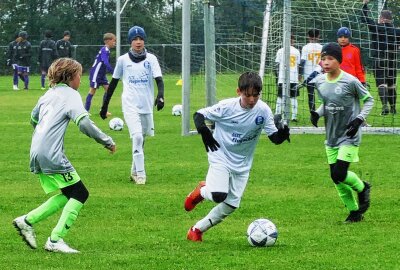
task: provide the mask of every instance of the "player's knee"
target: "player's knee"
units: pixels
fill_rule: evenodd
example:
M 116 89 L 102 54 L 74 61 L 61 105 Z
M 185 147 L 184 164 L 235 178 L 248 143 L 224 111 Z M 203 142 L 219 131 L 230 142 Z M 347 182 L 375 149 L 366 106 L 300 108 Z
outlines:
M 131 135 L 132 139 L 132 143 L 133 143 L 135 149 L 141 148 L 143 145 L 143 137 L 142 133 L 135 133 Z
M 80 181 L 70 186 L 66 187 L 61 190 L 64 195 L 69 199 L 73 198 L 74 199 L 82 203 L 83 204 L 86 202 L 89 196 L 89 192 L 82 182 L 83 181 Z
M 217 203 L 221 203 L 222 202 L 226 199 L 228 194 L 223 192 L 211 192 L 213 201 Z
M 347 173 L 347 171 L 337 170 L 332 170 L 331 173 L 331 178 L 335 184 L 339 184 L 339 183 L 344 181 L 346 177 Z

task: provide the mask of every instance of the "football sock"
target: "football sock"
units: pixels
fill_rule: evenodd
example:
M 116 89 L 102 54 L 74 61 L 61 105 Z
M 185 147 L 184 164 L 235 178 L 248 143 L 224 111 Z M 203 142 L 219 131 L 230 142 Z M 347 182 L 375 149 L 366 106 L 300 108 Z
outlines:
M 28 89 L 29 83 L 29 76 L 28 75 L 24 75 L 24 79 L 25 89 Z
M 53 214 L 63 207 L 65 206 L 68 201 L 67 197 L 62 194 L 58 194 L 51 197 L 44 203 L 35 209 L 31 211 L 27 214 L 26 220 L 31 224 L 34 224 L 39 222 L 45 219 Z
M 132 137 L 132 145 L 133 161 L 135 168 L 136 166 L 136 171 L 138 176 L 145 176 L 144 160 L 143 145 L 143 137 L 141 133 L 134 133 Z
M 50 240 L 55 241 L 57 241 L 61 239 L 66 235 L 76 219 L 77 219 L 79 212 L 83 206 L 83 204 L 75 199 L 71 198 L 72 199 L 69 199 L 65 206 L 63 210 L 60 218 L 56 226 L 53 230 L 50 237 Z
M 354 190 L 357 192 L 361 192 L 364 188 L 364 184 L 362 180 L 353 172 L 352 171 L 348 171 L 345 179 L 343 182 L 343 183 L 348 185 L 349 186 Z
M 195 228 L 199 229 L 202 233 L 206 231 L 213 226 L 217 225 L 218 224 L 223 221 L 226 217 L 235 211 L 235 209 L 231 207 L 224 203 L 220 203 L 213 208 L 206 217 L 196 223 L 194 227 Z
M 203 198 L 209 201 L 213 201 L 212 195 L 210 191 L 208 190 L 207 186 L 203 186 L 200 190 L 200 193 Z
M 292 119 L 297 119 L 298 103 L 297 98 L 290 98 L 291 103 L 292 115 Z
M 13 77 L 13 85 L 19 86 L 18 85 L 18 72 L 14 72 Z
M 339 196 L 349 211 L 353 211 L 358 210 L 358 205 L 351 187 L 346 184 L 342 183 L 338 183 L 340 184 L 336 184 L 335 186 L 338 192 Z
M 86 98 L 85 107 L 85 109 L 89 112 L 90 109 L 93 96 L 93 95 L 89 93 Z
M 41 87 L 44 88 L 45 86 L 45 79 L 46 75 L 45 74 L 41 74 Z
M 282 98 L 280 97 L 278 97 L 276 103 L 276 109 L 275 114 L 281 114 L 282 112 Z

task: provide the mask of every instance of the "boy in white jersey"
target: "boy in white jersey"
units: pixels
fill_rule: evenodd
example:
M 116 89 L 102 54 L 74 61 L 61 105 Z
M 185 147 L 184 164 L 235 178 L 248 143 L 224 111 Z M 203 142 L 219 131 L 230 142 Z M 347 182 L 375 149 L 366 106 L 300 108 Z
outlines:
M 104 120 L 107 116 L 107 111 L 109 102 L 120 78 L 123 82 L 122 108 L 126 124 L 127 124 L 132 142 L 132 162 L 130 178 L 137 184 L 145 184 L 146 178 L 143 147 L 145 136 L 154 136 L 153 106 L 157 106 L 157 110 L 161 110 L 164 106 L 164 84 L 161 69 L 156 56 L 148 52 L 144 46 L 146 38 L 146 34 L 143 28 L 138 26 L 133 26 L 128 33 L 128 40 L 131 47 L 128 53 L 123 55 L 118 58 L 112 79 L 107 94 L 100 112 L 100 115 Z M 157 82 L 158 94 L 154 100 L 154 84 L 153 79 Z
M 320 35 L 320 31 L 317 29 L 310 29 L 308 32 L 308 38 L 309 42 L 302 48 L 301 57 L 300 68 L 300 72 L 305 80 L 312 74 L 319 65 L 322 46 L 319 42 Z M 310 111 L 315 109 L 315 100 L 314 93 L 315 85 L 314 80 L 312 80 L 306 84 L 308 95 L 308 104 Z
M 262 88 L 261 78 L 255 72 L 246 72 L 240 76 L 236 92 L 239 97 L 222 100 L 216 105 L 198 110 L 194 115 L 194 121 L 198 132 L 202 137 L 203 142 L 208 153 L 209 169 L 207 174 L 206 181 L 201 181 L 195 189 L 187 197 L 184 204 L 185 211 L 192 211 L 196 205 L 205 199 L 218 203 L 206 216 L 189 229 L 187 239 L 193 241 L 202 241 L 202 234 L 213 226 L 219 223 L 239 206 L 241 198 L 247 184 L 255 148 L 263 128 L 270 140 L 277 145 L 289 139 L 289 128 L 285 125 L 280 125 L 278 130 L 275 125 L 273 113 L 267 104 L 258 99 Z M 215 122 L 214 136 L 205 124 L 206 119 Z
M 300 54 L 299 50 L 294 47 L 294 37 L 295 36 L 291 35 L 290 58 L 290 99 L 292 115 L 291 116 L 291 121 L 297 122 L 297 115 L 298 105 L 297 96 L 299 96 L 298 86 L 299 78 L 299 74 Z M 277 66 L 279 66 L 278 83 L 278 95 L 276 105 L 276 109 L 275 114 L 282 114 L 282 108 L 283 102 L 282 98 L 283 92 L 284 68 L 284 48 L 280 48 L 277 52 L 275 61 Z
M 348 170 L 351 162 L 359 162 L 358 152 L 361 139 L 361 131 L 360 127 L 373 107 L 374 100 L 368 91 L 358 79 L 340 69 L 340 64 L 342 61 L 342 50 L 339 44 L 335 43 L 329 43 L 324 45 L 321 52 L 322 64 L 325 74 L 318 76 L 315 83 L 322 105 L 315 111 L 311 111 L 311 123 L 316 126 L 320 116 L 324 116 L 325 120 L 326 138 L 325 145 L 331 176 L 339 195 L 346 207 L 350 212 L 345 221 L 347 223 L 362 221 L 364 213 L 368 210 L 370 203 L 370 184 L 362 180 L 353 172 Z M 358 203 L 355 198 L 354 193 L 358 194 Z M 361 110 L 360 99 L 364 103 Z
M 115 145 L 112 139 L 97 128 L 89 118 L 88 114 L 83 105 L 81 97 L 77 89 L 79 88 L 82 70 L 81 64 L 71 58 L 61 58 L 54 61 L 49 68 L 48 73 L 49 83 L 51 88 L 41 97 L 31 113 L 31 123 L 35 129 L 32 138 L 30 153 L 30 168 L 33 173 L 38 174 L 42 188 L 47 194 L 60 189 L 61 193 L 54 195 L 41 205 L 27 214 L 16 218 L 13 222 L 14 226 L 27 244 L 33 249 L 37 248 L 36 238 L 33 225 L 56 213 L 59 209 L 63 209 L 57 225 L 53 230 L 45 245 L 47 251 L 66 253 L 77 253 L 78 251 L 68 246 L 63 240 L 72 225 L 77 218 L 80 211 L 87 199 L 89 194 L 78 174 L 64 153 L 64 138 L 67 127 L 71 119 L 79 127 L 80 131 L 106 147 L 111 153 L 115 153 Z

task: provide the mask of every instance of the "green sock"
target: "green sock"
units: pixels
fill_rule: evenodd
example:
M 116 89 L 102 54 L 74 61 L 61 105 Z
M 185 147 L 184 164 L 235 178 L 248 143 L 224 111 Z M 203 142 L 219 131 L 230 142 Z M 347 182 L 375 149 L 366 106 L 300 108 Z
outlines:
M 83 204 L 75 199 L 71 198 L 66 204 L 63 210 L 60 218 L 56 226 L 53 230 L 51 234 L 50 239 L 53 241 L 57 241 L 65 236 L 76 219 L 77 219 L 79 212 L 83 206 Z
M 45 219 L 53 214 L 63 207 L 64 207 L 68 200 L 67 197 L 62 194 L 58 194 L 51 197 L 44 203 L 35 209 L 31 211 L 27 214 L 26 220 L 32 225 L 41 221 Z
M 354 190 L 359 193 L 360 192 L 364 189 L 364 183 L 354 172 L 350 171 L 348 171 L 345 180 L 342 182 L 344 183 L 351 187 Z
M 358 210 L 358 205 L 356 199 L 355 199 L 353 191 L 351 187 L 343 183 L 338 183 L 340 184 L 336 184 L 335 186 L 338 192 L 339 196 L 349 211 L 353 211 Z

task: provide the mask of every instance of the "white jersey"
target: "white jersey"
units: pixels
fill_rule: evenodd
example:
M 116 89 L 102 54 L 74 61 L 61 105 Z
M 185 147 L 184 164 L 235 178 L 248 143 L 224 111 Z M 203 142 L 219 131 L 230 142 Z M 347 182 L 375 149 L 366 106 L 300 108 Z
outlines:
M 122 79 L 123 84 L 122 103 L 122 111 L 125 113 L 133 112 L 143 114 L 148 114 L 153 113 L 154 99 L 154 78 L 162 76 L 160 65 L 155 55 L 147 52 L 146 57 L 143 61 L 136 63 L 132 61 L 127 53 L 119 57 L 113 74 L 113 78 L 118 79 Z
M 252 109 L 245 109 L 240 106 L 240 97 L 223 100 L 213 106 L 201 109 L 197 112 L 205 116 L 205 118 L 215 122 L 215 128 L 214 137 L 221 147 L 216 151 L 208 151 L 209 164 L 222 164 L 235 172 L 240 173 L 249 171 L 252 165 L 255 148 L 262 130 L 264 129 L 267 135 L 271 135 L 277 131 L 273 118 L 273 114 L 269 106 L 260 99 Z
M 322 45 L 318 43 L 307 43 L 302 49 L 301 56 L 301 60 L 305 60 L 304 67 L 304 79 L 308 78 L 308 77 L 317 67 L 318 66 L 321 59 L 321 53 Z
M 290 83 L 298 83 L 298 78 L 299 76 L 298 69 L 300 62 L 300 54 L 299 50 L 292 46 L 290 48 Z M 284 73 L 284 58 L 283 56 L 284 52 L 284 48 L 282 48 L 277 51 L 275 62 L 279 64 L 279 72 L 278 83 L 283 83 Z

